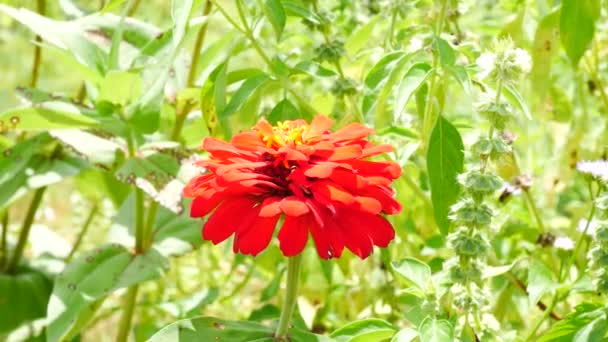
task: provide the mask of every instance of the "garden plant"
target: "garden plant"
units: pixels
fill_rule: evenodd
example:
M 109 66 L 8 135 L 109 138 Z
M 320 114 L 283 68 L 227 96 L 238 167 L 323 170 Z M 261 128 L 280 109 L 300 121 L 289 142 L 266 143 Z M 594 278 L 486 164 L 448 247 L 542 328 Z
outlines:
M 0 341 L 171 341 L 284 342 L 603 341 L 608 340 L 608 6 L 607 0 L 4 0 L 0 2 L 0 261 Z

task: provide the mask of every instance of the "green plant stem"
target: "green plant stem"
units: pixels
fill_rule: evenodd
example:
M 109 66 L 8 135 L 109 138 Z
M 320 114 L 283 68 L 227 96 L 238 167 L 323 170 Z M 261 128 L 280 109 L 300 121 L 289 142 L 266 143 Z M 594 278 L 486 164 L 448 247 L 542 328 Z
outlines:
M 153 235 L 157 212 L 158 212 L 159 204 L 155 200 L 151 200 L 150 204 L 148 208 L 145 222 L 143 238 L 143 247 L 145 251 L 151 246 L 152 242 Z
M 433 52 L 432 73 L 433 71 L 430 82 L 424 111 L 422 131 L 422 136 L 425 148 L 425 151 L 428 147 L 428 142 L 430 138 L 430 134 L 434 123 L 435 116 L 431 117 L 433 113 L 432 109 L 433 107 L 433 99 L 435 98 L 438 78 L 437 69 L 439 66 L 439 61 L 438 52 Z M 435 37 L 439 37 L 442 32 L 446 14 L 448 2 L 447 0 L 442 0 L 440 12 L 435 29 Z
M 250 41 L 255 50 L 257 51 L 260 56 L 265 62 L 269 66 L 272 64 L 270 59 L 263 50 L 255 38 L 249 26 L 244 13 L 241 0 L 236 0 L 238 14 L 242 23 L 244 26 L 244 33 Z
M 200 28 L 197 34 L 197 37 L 193 49 L 187 81 L 187 87 L 191 87 L 194 86 L 196 80 L 198 61 L 205 38 L 208 26 L 206 21 Z M 193 107 L 193 104 L 188 103 L 183 106 L 181 111 L 176 115 L 176 119 L 171 136 L 171 140 L 175 141 L 179 139 L 186 119 L 188 114 Z M 202 14 L 207 17 L 210 13 L 212 8 L 212 0 L 207 0 Z
M 584 240 L 590 226 L 596 210 L 596 206 L 595 199 L 599 194 L 601 190 L 601 187 L 598 187 L 597 193 L 594 195 L 591 182 L 589 182 L 589 191 L 592 203 L 587 219 L 586 225 L 578 238 L 573 251 L 572 254 L 563 268 L 564 272 L 560 272 L 560 282 L 564 280 L 566 276 L 570 273 L 570 269 L 574 263 Z
M 82 242 L 82 241 L 88 230 L 95 216 L 98 211 L 98 207 L 97 203 L 94 203 L 83 225 L 71 250 L 66 259 L 66 261 L 70 261 Z
M 43 187 L 36 190 L 33 198 L 31 202 L 22 225 L 20 233 L 17 244 L 14 251 L 13 256 L 8 265 L 7 269 L 9 273 L 13 273 L 18 266 L 22 256 L 26 243 L 27 243 L 32 224 L 33 223 L 35 214 L 41 203 L 46 187 Z
M 205 39 L 208 26 L 208 21 L 205 21 L 199 29 L 193 49 L 192 54 L 189 73 L 188 72 L 187 86 L 190 87 L 194 85 L 197 72 L 198 60 L 200 56 L 201 50 Z M 210 14 L 212 7 L 212 3 L 210 0 L 206 0 L 203 12 L 203 16 L 207 16 Z
M 135 251 L 138 255 L 144 252 L 145 227 L 144 220 L 144 195 L 142 190 L 138 188 L 135 188 L 135 238 L 136 242 Z
M 141 2 L 141 0 L 134 0 L 132 4 L 130 6 L 128 10 L 127 15 L 128 17 L 132 17 L 134 15 L 138 8 Z
M 1 219 L 2 233 L 0 239 L 0 271 L 3 270 L 5 265 L 7 256 L 8 256 L 7 239 L 8 230 L 9 212 L 8 208 L 1 213 Z
M 428 207 L 430 209 L 432 209 L 432 203 L 428 196 L 426 194 L 420 187 L 410 176 L 410 175 L 404 172 L 405 173 L 402 173 L 401 177 L 411 190 L 423 201 L 424 205 Z
M 275 336 L 280 341 L 285 340 L 288 332 L 290 323 L 296 304 L 297 294 L 299 282 L 302 257 L 302 252 L 296 256 L 288 258 L 286 293 L 282 308 L 280 317 Z
M 541 216 L 539 210 L 536 205 L 533 199 L 529 189 L 525 189 L 524 192 L 524 196 L 528 205 L 529 210 L 531 211 L 534 217 L 538 227 L 541 232 L 545 232 L 546 230 Z
M 42 39 L 38 34 L 35 38 L 34 56 L 33 58 L 31 75 L 30 86 L 33 88 L 36 88 L 39 76 L 39 72 L 42 56 L 42 47 L 39 45 L 42 43 Z M 43 15 L 46 13 L 46 0 L 37 0 L 37 10 L 38 14 Z
M 118 334 L 116 340 L 118 342 L 126 342 L 128 339 L 134 310 L 138 291 L 138 285 L 133 285 L 135 286 L 130 287 L 124 298 L 123 308 L 123 312 L 119 324 L 119 329 Z
M 550 316 L 553 311 L 554 308 L 558 301 L 558 295 L 557 291 L 556 291 L 551 301 L 550 305 L 544 313 L 542 317 L 536 323 L 526 339 L 526 341 L 532 341 L 535 336 L 538 330 L 542 325 L 546 319 Z

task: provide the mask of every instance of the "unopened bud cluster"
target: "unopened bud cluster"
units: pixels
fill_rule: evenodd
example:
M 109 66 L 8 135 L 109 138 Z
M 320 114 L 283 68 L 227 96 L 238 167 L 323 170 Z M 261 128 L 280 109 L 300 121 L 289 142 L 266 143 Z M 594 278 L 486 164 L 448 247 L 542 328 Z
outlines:
M 474 106 L 477 113 L 488 121 L 491 127 L 488 135 L 480 137 L 470 148 L 473 162 L 468 171 L 458 176 L 463 195 L 459 201 L 451 207 L 450 218 L 456 228 L 448 237 L 448 244 L 456 255 L 445 264 L 452 285 L 450 289 L 456 306 L 465 313 L 479 319 L 487 308 L 488 304 L 484 292 L 482 270 L 487 267 L 486 262 L 488 253 L 491 247 L 488 236 L 495 211 L 486 199 L 505 187 L 505 182 L 489 168 L 490 162 L 499 160 L 512 152 L 513 136 L 504 131 L 509 121 L 516 113 L 514 108 L 507 102 L 501 99 L 502 88 L 506 85 L 512 86 L 522 73 L 529 71 L 529 58 L 524 50 L 514 48 L 511 40 L 500 40 L 495 43 L 493 51 L 483 53 L 477 61 L 480 71 L 478 77 L 488 83 L 478 102 Z M 491 328 L 482 326 L 482 331 L 475 331 L 481 334 Z M 491 90 L 490 85 L 497 87 L 495 91 Z

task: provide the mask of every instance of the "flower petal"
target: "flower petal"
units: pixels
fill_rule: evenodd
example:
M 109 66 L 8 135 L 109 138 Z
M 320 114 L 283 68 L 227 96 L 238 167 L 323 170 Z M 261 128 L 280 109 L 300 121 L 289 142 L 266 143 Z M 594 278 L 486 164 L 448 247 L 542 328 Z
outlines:
M 374 198 L 370 197 L 360 196 L 355 196 L 355 205 L 358 210 L 369 213 L 375 215 L 379 214 L 382 210 L 382 206 L 381 202 Z
M 286 216 L 283 224 L 278 234 L 278 238 L 280 243 L 280 248 L 284 255 L 289 257 L 297 255 L 305 248 L 308 237 L 308 227 L 312 220 L 308 215 L 301 217 Z
M 321 163 L 315 164 L 310 167 L 304 171 L 304 175 L 308 177 L 322 178 L 326 178 L 330 177 L 333 171 L 339 164 L 327 162 L 323 162 Z
M 235 199 L 224 201 L 209 218 L 205 224 L 202 231 L 203 239 L 210 241 L 215 244 L 217 244 L 225 240 L 236 231 L 244 217 L 244 215 L 236 215 L 233 213 L 246 213 L 252 210 L 256 202 L 248 198 L 238 198 Z
M 311 188 L 314 198 L 323 204 L 327 205 L 333 202 L 338 202 L 342 204 L 349 205 L 354 202 L 354 196 L 345 189 L 339 185 L 335 183 L 328 181 L 318 181 L 314 182 Z
M 328 160 L 331 161 L 340 161 L 352 159 L 360 158 L 362 154 L 362 150 L 361 146 L 357 145 L 348 145 L 335 148 L 332 153 Z
M 259 216 L 262 217 L 273 217 L 278 215 L 281 214 L 281 206 L 280 208 L 281 199 L 277 197 L 273 197 L 265 199 L 261 205 Z
M 192 201 L 190 209 L 190 216 L 194 218 L 204 217 L 217 207 L 226 197 L 216 193 L 210 198 L 206 199 L 202 197 L 197 197 Z
M 307 131 L 304 132 L 303 137 L 304 141 L 306 141 L 320 137 L 323 134 L 331 128 L 333 121 L 327 117 L 323 115 L 319 114 L 314 118 L 309 127 Z
M 374 130 L 362 124 L 358 123 L 353 123 L 346 126 L 331 134 L 330 138 L 334 141 L 338 142 L 343 141 L 357 140 L 365 138 L 370 134 L 374 132 Z
M 310 210 L 306 203 L 294 196 L 290 196 L 281 200 L 280 205 L 281 211 L 288 216 L 295 217 L 303 215 L 309 212 Z
M 236 250 L 241 252 L 242 254 L 256 256 L 268 246 L 270 242 L 278 220 L 281 215 L 277 215 L 273 217 L 257 217 L 249 228 L 238 240 L 238 246 L 235 239 Z

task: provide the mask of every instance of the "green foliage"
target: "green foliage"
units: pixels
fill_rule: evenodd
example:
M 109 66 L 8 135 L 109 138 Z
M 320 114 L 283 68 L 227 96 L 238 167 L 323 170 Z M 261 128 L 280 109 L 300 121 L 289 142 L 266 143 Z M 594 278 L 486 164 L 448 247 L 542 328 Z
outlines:
M 427 168 L 429 175 L 435 220 L 443 235 L 447 234 L 449 227 L 448 215 L 450 206 L 454 204 L 460 192 L 460 187 L 457 180 L 457 176 L 463 171 L 464 153 L 464 147 L 458 130 L 448 121 L 444 117 L 439 117 L 431 136 L 428 149 L 427 160 Z
M 0 64 L 4 75 L 0 91 L 0 341 L 67 341 L 115 339 L 119 341 L 279 341 L 274 336 L 284 302 L 287 267 L 274 235 L 268 248 L 255 258 L 232 253 L 231 248 L 203 242 L 200 232 L 206 218 L 189 218 L 190 201 L 183 199 L 184 184 L 204 170 L 194 164 L 209 153 L 196 149 L 207 136 L 227 141 L 264 118 L 274 125 L 287 120 L 311 120 L 319 112 L 333 119 L 332 132 L 356 121 L 373 128 L 372 143 L 392 145 L 394 152 L 370 158 L 395 160 L 403 171 L 387 193 L 404 207 L 400 214 L 386 216 L 395 229 L 395 240 L 363 261 L 345 251 L 341 258 L 319 261 L 311 239 L 302 253 L 301 280 L 287 340 L 352 342 L 467 341 L 599 341 L 607 339 L 608 240 L 606 178 L 608 85 L 606 1 L 596 0 L 526 1 L 515 0 L 385 1 L 304 0 L 44 1 L 5 0 L 0 6 Z M 337 161 L 338 169 L 351 166 Z M 587 166 L 584 160 L 600 160 Z

